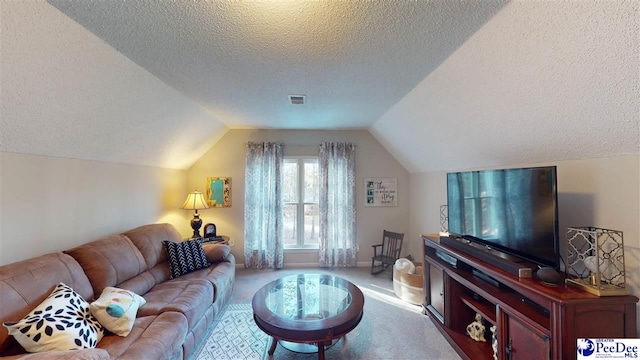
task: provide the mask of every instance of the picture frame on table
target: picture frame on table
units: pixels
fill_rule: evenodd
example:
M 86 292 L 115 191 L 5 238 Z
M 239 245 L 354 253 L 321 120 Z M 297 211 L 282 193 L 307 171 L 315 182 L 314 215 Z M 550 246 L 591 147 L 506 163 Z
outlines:
M 216 225 L 212 223 L 207 223 L 204 227 L 204 233 L 203 237 L 206 239 L 207 238 L 212 238 L 217 236 L 217 232 Z

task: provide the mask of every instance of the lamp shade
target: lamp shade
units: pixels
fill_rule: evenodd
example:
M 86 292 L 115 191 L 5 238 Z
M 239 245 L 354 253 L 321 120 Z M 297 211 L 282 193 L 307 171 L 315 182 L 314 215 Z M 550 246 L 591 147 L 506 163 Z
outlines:
M 203 193 L 196 190 L 196 191 L 189 193 L 187 198 L 181 207 L 182 209 L 191 210 L 205 209 L 209 208 L 204 197 Z

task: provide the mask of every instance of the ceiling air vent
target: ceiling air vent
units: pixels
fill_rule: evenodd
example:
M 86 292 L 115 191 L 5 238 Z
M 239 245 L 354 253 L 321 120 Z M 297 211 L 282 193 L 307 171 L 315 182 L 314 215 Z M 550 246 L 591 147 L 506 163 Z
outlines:
M 290 95 L 288 96 L 291 104 L 294 105 L 302 105 L 306 103 L 306 95 Z

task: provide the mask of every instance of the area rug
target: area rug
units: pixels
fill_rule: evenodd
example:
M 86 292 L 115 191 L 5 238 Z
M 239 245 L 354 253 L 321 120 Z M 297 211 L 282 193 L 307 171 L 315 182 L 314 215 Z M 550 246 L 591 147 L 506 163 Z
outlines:
M 261 330 L 257 326 L 254 321 L 252 308 L 250 304 L 229 304 L 220 315 L 217 316 L 214 322 L 212 331 L 197 355 L 191 359 L 196 360 L 261 360 L 268 359 L 268 347 L 271 343 L 271 338 Z

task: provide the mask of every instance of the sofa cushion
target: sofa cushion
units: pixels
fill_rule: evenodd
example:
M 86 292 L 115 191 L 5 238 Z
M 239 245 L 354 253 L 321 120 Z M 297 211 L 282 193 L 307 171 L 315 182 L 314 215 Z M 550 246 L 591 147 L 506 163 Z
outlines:
M 220 262 L 224 260 L 229 256 L 230 252 L 230 246 L 223 244 L 207 244 L 205 242 L 202 246 L 205 253 L 206 258 L 209 263 L 214 264 Z
M 0 267 L 0 322 L 15 322 L 21 319 L 40 303 L 45 300 L 59 282 L 63 282 L 71 287 L 87 300 L 93 300 L 93 291 L 90 283 L 79 264 L 69 255 L 57 252 L 5 265 Z M 0 326 L 0 354 L 9 355 L 24 353 L 23 349 L 8 332 L 5 327 Z
M 53 350 L 70 350 L 86 348 L 94 348 L 103 337 L 104 329 L 90 313 L 89 305 L 82 297 L 66 284 L 60 283 L 44 301 L 18 322 L 8 322 L 2 323 L 21 345 L 29 352 L 39 352 Z
M 12 360 L 67 360 L 71 359 L 76 360 L 111 360 L 111 358 L 106 350 L 95 348 L 85 349 L 61 351 L 52 351 L 29 354 L 24 354 L 8 357 L 2 357 L 3 359 Z
M 183 239 L 172 224 L 152 224 L 141 226 L 126 232 L 122 234 L 127 236 L 139 250 L 141 252 L 149 270 L 161 263 L 166 261 L 167 257 L 162 241 L 166 241 L 179 242 Z
M 115 335 L 107 334 L 98 345 L 98 348 L 105 349 L 110 355 L 112 359 L 125 360 L 152 359 L 156 360 L 171 359 L 175 359 L 177 354 L 182 354 L 182 345 L 185 339 L 187 332 L 187 321 L 184 315 L 176 312 L 166 312 L 156 316 L 150 316 L 138 317 L 135 322 L 133 329 L 127 337 L 122 337 Z
M 207 336 L 210 332 L 215 316 L 219 311 L 214 304 L 208 308 L 204 315 L 194 326 L 190 328 L 184 341 L 182 347 L 185 355 L 196 355 L 195 351 L 202 345 L 207 346 L 204 344 L 207 340 Z M 234 359 L 231 353 L 227 353 L 230 359 Z M 190 356 L 186 359 L 195 359 L 195 357 Z M 223 358 L 215 358 L 219 360 Z
M 158 284 L 171 279 L 166 251 L 162 242 L 166 240 L 174 242 L 179 242 L 183 239 L 173 225 L 164 223 L 162 224 L 154 224 L 144 225 L 123 233 L 123 235 L 127 236 L 141 252 L 147 264 L 147 269 L 154 279 L 156 284 Z
M 189 325 L 188 329 L 191 329 L 204 314 L 207 308 L 212 305 L 213 293 L 213 286 L 207 280 L 199 279 L 188 281 L 184 281 L 178 280 L 170 280 L 161 284 L 157 285 L 143 296 L 147 302 L 144 306 L 139 309 L 138 316 L 156 315 L 170 311 L 174 311 L 182 313 L 187 319 Z
M 129 289 L 137 293 L 144 293 L 156 284 L 151 274 L 143 274 L 146 270 L 146 264 L 142 255 L 135 245 L 124 235 L 112 235 L 85 244 L 64 252 L 75 258 L 78 263 L 82 266 L 92 285 L 94 292 L 93 298 L 97 298 L 106 287 L 117 287 Z M 137 281 L 132 281 L 136 286 L 123 286 L 123 283 L 140 276 Z
M 170 268 L 171 276 L 174 279 L 188 273 L 208 267 L 210 267 L 203 249 L 201 241 L 195 239 L 177 243 L 167 241 L 163 241 L 166 250 Z
M 127 336 L 130 332 L 134 324 L 139 307 L 145 304 L 146 300 L 137 294 L 128 290 L 111 287 L 106 287 L 103 291 L 100 297 L 95 301 L 90 304 L 90 309 L 93 316 L 99 321 L 101 325 L 114 334 L 121 336 Z
M 196 271 L 185 275 L 179 278 L 184 280 L 193 281 L 200 279 L 208 280 L 213 287 L 213 297 L 212 301 L 217 302 L 220 298 L 224 303 L 229 299 L 233 290 L 235 275 L 235 262 L 221 262 L 208 268 Z

